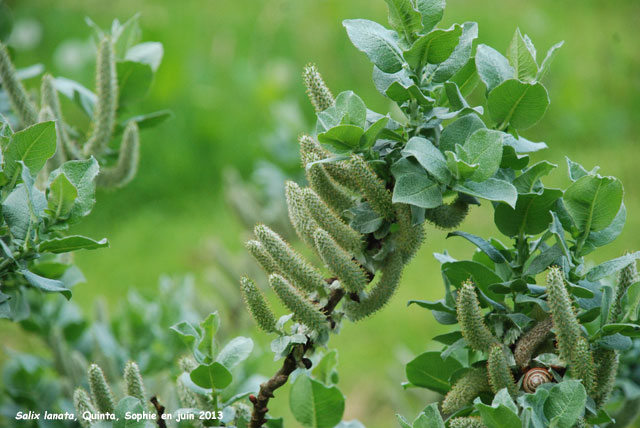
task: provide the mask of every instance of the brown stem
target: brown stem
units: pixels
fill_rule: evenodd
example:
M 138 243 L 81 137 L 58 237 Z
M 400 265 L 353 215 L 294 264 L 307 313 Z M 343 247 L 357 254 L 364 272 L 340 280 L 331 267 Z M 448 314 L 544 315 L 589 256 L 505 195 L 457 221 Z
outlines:
M 310 339 L 303 345 L 296 345 L 285 358 L 282 366 L 271 378 L 260 385 L 260 389 L 257 397 L 253 395 L 249 397 L 253 405 L 253 410 L 249 426 L 249 428 L 261 428 L 266 422 L 266 415 L 268 411 L 268 403 L 270 399 L 274 397 L 275 390 L 286 384 L 290 375 L 298 366 L 295 355 L 295 351 L 302 349 L 302 356 L 314 345 Z M 344 290 L 340 289 L 333 289 L 330 295 L 328 302 L 322 309 L 330 323 L 332 329 L 336 323 L 330 318 L 332 313 L 345 294 Z
M 151 404 L 152 403 L 156 410 L 158 415 L 157 424 L 159 428 L 167 428 L 166 423 L 166 422 L 162 417 L 165 412 L 165 407 L 161 405 L 158 401 L 156 396 L 153 396 L 150 400 Z

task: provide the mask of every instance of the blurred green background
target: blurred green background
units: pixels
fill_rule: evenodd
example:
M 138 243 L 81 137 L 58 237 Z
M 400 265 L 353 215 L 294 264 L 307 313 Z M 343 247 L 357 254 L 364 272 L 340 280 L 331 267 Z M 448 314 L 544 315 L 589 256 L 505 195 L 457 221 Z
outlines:
M 123 21 L 140 11 L 144 41 L 162 41 L 166 52 L 151 92 L 140 112 L 171 108 L 175 118 L 156 129 L 144 133 L 139 174 L 132 184 L 116 193 L 99 193 L 95 211 L 77 230 L 97 238 L 108 237 L 111 249 L 77 254 L 77 261 L 89 281 L 74 290 L 74 300 L 89 309 L 96 295 L 104 295 L 113 308 L 131 287 L 154 291 L 159 274 L 194 272 L 201 295 L 210 297 L 216 284 L 210 277 L 211 256 L 206 245 L 214 236 L 233 252 L 241 252 L 246 232 L 224 199 L 222 171 L 232 165 L 248 178 L 259 159 L 267 159 L 296 174 L 295 140 L 296 134 L 310 130 L 314 116 L 301 84 L 300 71 L 305 63 L 315 61 L 334 93 L 353 88 L 375 111 L 387 111 L 391 105 L 372 87 L 370 62 L 349 43 L 340 21 L 360 16 L 386 24 L 386 8 L 383 0 L 180 0 L 8 0 L 16 21 L 13 39 L 18 67 L 41 61 L 53 74 L 73 78 L 92 88 L 93 59 L 81 53 L 91 51 L 86 15 L 105 28 L 115 17 Z M 554 42 L 566 40 L 547 78 L 552 104 L 544 119 L 524 135 L 533 141 L 546 141 L 550 148 L 542 155 L 560 166 L 546 182 L 566 185 L 565 155 L 589 168 L 600 164 L 602 174 L 618 176 L 625 184 L 628 219 L 624 235 L 598 254 L 594 263 L 640 246 L 636 238 L 640 230 L 640 189 L 638 183 L 640 156 L 640 1 L 636 0 L 449 0 L 442 26 L 471 20 L 479 22 L 480 41 L 505 52 L 516 26 L 531 36 L 541 57 Z M 411 298 L 436 300 L 443 294 L 438 264 L 431 254 L 447 248 L 457 258 L 471 256 L 472 247 L 463 241 L 445 241 L 445 232 L 430 228 L 426 244 L 407 271 L 399 293 L 383 313 L 359 325 L 348 324 L 332 342 L 340 351 L 341 390 L 348 396 L 345 419 L 358 418 L 370 428 L 392 427 L 396 411 L 413 417 L 432 396 L 422 391 L 402 391 L 404 364 L 420 352 L 435 346 L 429 339 L 443 331 L 426 311 L 405 304 Z M 485 237 L 495 234 L 490 207 L 478 207 L 462 228 Z M 12 328 L 0 332 L 0 342 L 25 350 L 34 345 Z M 286 393 L 280 393 L 271 410 L 277 414 L 288 414 Z M 263 374 L 270 375 L 278 366 L 266 357 Z M 266 346 L 269 339 L 254 331 L 246 332 Z M 211 302 L 211 310 L 225 311 L 224 302 Z M 284 123 L 294 132 L 280 132 Z M 296 426 L 290 416 L 287 426 Z

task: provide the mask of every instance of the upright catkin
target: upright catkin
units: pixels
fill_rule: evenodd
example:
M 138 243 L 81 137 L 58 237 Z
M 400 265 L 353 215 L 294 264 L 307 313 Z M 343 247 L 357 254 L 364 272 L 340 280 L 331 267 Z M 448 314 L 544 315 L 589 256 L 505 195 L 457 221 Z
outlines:
M 355 182 L 353 172 L 346 161 L 342 160 L 340 161 L 326 162 L 322 164 L 322 167 L 335 182 L 349 190 L 356 192 L 358 188 Z M 319 145 L 317 141 L 308 135 L 304 135 L 299 139 L 300 147 L 300 153 L 303 169 L 308 164 L 315 161 L 326 159 L 331 157 L 330 153 Z
M 582 382 L 588 394 L 591 395 L 596 391 L 596 376 L 594 360 L 591 352 L 589 343 L 586 338 L 580 337 L 578 340 L 573 359 L 570 363 L 570 373 L 574 378 L 582 380 Z
M 378 214 L 391 221 L 395 220 L 395 212 L 393 208 L 392 196 L 390 192 L 386 187 L 384 181 L 380 179 L 367 163 L 362 156 L 356 155 L 351 156 L 350 166 L 353 170 L 355 179 L 359 187 L 362 194 L 367 200 L 371 206 Z
M 317 251 L 321 258 L 332 273 L 337 276 L 341 284 L 347 291 L 357 293 L 365 289 L 368 283 L 368 279 L 363 267 L 358 262 L 354 261 L 352 256 L 341 248 L 325 230 L 317 229 L 314 236 Z
M 96 411 L 86 391 L 82 388 L 77 388 L 73 394 L 73 402 L 74 408 L 76 412 L 77 418 L 80 424 L 84 428 L 90 428 L 92 424 L 91 419 L 87 419 L 84 415 L 88 413 L 92 415 L 96 413 Z
M 243 277 L 241 280 L 241 293 L 250 312 L 257 325 L 265 332 L 276 332 L 276 321 L 275 316 L 269 306 L 264 296 L 253 281 L 247 277 Z
M 312 292 L 323 288 L 326 283 L 321 273 L 306 261 L 285 242 L 280 236 L 265 225 L 257 225 L 254 230 L 257 237 L 265 249 L 277 264 L 282 274 L 298 288 L 307 292 Z
M 599 348 L 594 353 L 594 360 L 596 368 L 596 386 L 595 395 L 596 405 L 600 408 L 606 404 L 610 397 L 615 385 L 619 363 L 619 355 L 618 351 Z
M 502 346 L 498 344 L 495 344 L 490 347 L 487 363 L 487 370 L 489 379 L 489 383 L 493 392 L 496 393 L 505 387 L 511 396 L 515 396 L 518 391 L 513 375 L 510 368 L 507 363 Z
M 466 281 L 462 285 L 458 292 L 456 304 L 456 312 L 458 321 L 463 336 L 471 348 L 478 351 L 488 352 L 492 345 L 496 344 L 497 340 L 486 325 L 475 290 L 474 286 L 470 281 Z
M 313 190 L 309 188 L 302 189 L 302 195 L 307 211 L 316 223 L 320 227 L 330 234 L 333 239 L 343 248 L 353 253 L 361 252 L 363 244 L 363 237 L 361 234 L 350 227 L 332 210 L 327 206 Z
M 267 275 L 274 273 L 278 273 L 280 271 L 278 266 L 275 261 L 264 248 L 262 244 L 258 241 L 250 240 L 245 245 L 249 252 L 254 258 Z
M 47 73 L 43 76 L 41 86 L 41 107 L 48 106 L 51 110 L 56 123 L 56 128 L 58 140 L 57 143 L 57 150 L 61 152 L 59 155 L 61 159 L 80 159 L 83 157 L 81 152 L 71 140 L 63 117 L 60 101 L 55 85 L 53 76 Z
M 547 276 L 547 286 L 548 302 L 551 312 L 557 343 L 560 358 L 569 363 L 573 361 L 573 357 L 578 345 L 578 341 L 580 337 L 580 327 L 574 310 L 572 305 L 572 301 L 565 286 L 563 273 L 559 267 L 552 267 Z
M 332 106 L 335 101 L 333 96 L 316 67 L 315 64 L 309 64 L 304 67 L 303 75 L 303 79 L 307 94 L 311 103 L 315 107 L 316 112 L 320 112 Z
M 102 369 L 97 364 L 92 364 L 88 370 L 88 380 L 90 388 L 92 400 L 97 410 L 103 413 L 113 413 L 115 408 L 115 403 L 113 395 L 109 386 L 104 376 Z
M 113 42 L 110 36 L 105 36 L 101 41 L 98 47 L 96 65 L 96 90 L 97 100 L 93 114 L 91 134 L 84 148 L 84 152 L 85 156 L 94 155 L 100 155 L 104 153 L 111 138 L 116 121 L 116 115 L 118 96 L 117 78 Z
M 125 365 L 124 374 L 124 379 L 126 394 L 133 397 L 137 398 L 144 404 L 146 401 L 146 397 L 143 380 L 138 366 L 135 362 L 130 361 Z
M 623 269 L 619 273 L 615 289 L 615 297 L 610 312 L 609 321 L 613 323 L 617 322 L 619 316 L 622 310 L 622 305 L 623 299 L 629 287 L 640 280 L 637 269 L 636 262 L 634 261 Z
M 295 182 L 287 181 L 285 184 L 285 194 L 287 205 L 289 218 L 297 234 L 303 242 L 305 242 L 309 247 L 314 248 L 315 244 L 313 236 L 314 232 L 319 226 L 307 209 L 303 191 Z
M 307 326 L 313 330 L 320 330 L 324 328 L 327 322 L 326 317 L 318 306 L 310 301 L 295 288 L 283 277 L 274 273 L 269 278 L 271 286 L 277 295 L 286 307 L 293 312 L 295 320 Z
M 531 329 L 518 339 L 514 352 L 514 356 L 516 363 L 519 367 L 524 368 L 528 366 L 533 356 L 533 354 L 540 345 L 544 343 L 551 334 L 553 323 L 551 316 L 539 322 Z
M 140 145 L 138 127 L 135 121 L 130 121 L 127 125 L 124 132 L 117 162 L 113 167 L 102 167 L 96 179 L 96 183 L 99 187 L 108 188 L 121 188 L 128 184 L 135 176 L 138 170 Z
M 37 122 L 38 114 L 36 108 L 30 99 L 22 83 L 18 78 L 15 67 L 10 58 L 7 48 L 4 44 L 0 43 L 0 82 L 2 83 L 3 89 L 6 93 L 12 108 L 15 112 L 22 126 L 27 127 Z

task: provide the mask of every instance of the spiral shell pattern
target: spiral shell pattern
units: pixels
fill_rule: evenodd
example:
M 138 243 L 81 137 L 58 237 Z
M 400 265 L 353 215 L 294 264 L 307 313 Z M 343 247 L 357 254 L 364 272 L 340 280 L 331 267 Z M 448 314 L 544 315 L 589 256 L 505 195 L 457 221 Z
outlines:
M 532 368 L 525 373 L 522 384 L 524 391 L 528 393 L 534 393 L 538 386 L 545 383 L 551 382 L 553 378 L 551 374 L 547 369 L 543 368 Z

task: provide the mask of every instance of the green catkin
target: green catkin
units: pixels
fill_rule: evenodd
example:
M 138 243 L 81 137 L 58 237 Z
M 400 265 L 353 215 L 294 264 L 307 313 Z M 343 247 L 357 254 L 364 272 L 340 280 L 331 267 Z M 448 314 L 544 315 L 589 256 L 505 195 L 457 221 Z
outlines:
M 97 100 L 93 114 L 92 127 L 91 134 L 84 149 L 85 156 L 94 155 L 100 155 L 104 153 L 111 138 L 116 120 L 116 115 L 118 95 L 117 78 L 115 63 L 115 57 L 113 43 L 110 37 L 106 35 L 98 45 L 96 67 L 96 90 Z
M 552 318 L 549 317 L 544 320 L 539 322 L 525 334 L 518 339 L 514 352 L 514 356 L 517 366 L 523 368 L 528 367 L 534 353 L 539 346 L 544 343 L 551 334 L 553 323 Z
M 46 106 L 50 108 L 56 121 L 56 126 L 58 141 L 58 146 L 57 150 L 61 152 L 60 156 L 66 160 L 70 158 L 75 159 L 80 159 L 83 157 L 81 152 L 70 139 L 63 117 L 60 102 L 57 91 L 54 85 L 54 78 L 49 74 L 45 74 L 42 79 L 41 88 L 41 107 Z
M 517 386 L 510 368 L 507 363 L 502 346 L 498 344 L 495 344 L 490 347 L 487 363 L 487 368 L 489 383 L 493 392 L 496 393 L 506 387 L 511 396 L 515 396 L 518 391 Z
M 96 179 L 96 183 L 99 187 L 108 188 L 120 188 L 131 182 L 137 173 L 139 161 L 139 132 L 137 124 L 132 120 L 126 127 L 124 131 L 117 162 L 113 167 L 107 168 L 101 168 L 100 172 Z
M 283 277 L 274 273 L 269 279 L 272 288 L 286 307 L 293 312 L 295 320 L 305 325 L 313 330 L 319 330 L 325 327 L 326 323 L 326 317 L 319 307 L 310 301 L 295 288 Z
M 360 302 L 348 301 L 343 305 L 346 313 L 351 320 L 355 322 L 363 319 L 373 314 L 383 308 L 395 292 L 399 284 L 404 266 L 402 257 L 398 252 L 394 252 L 390 256 L 381 270 L 382 274 L 376 285 L 368 292 L 366 296 L 360 298 Z
M 10 58 L 7 48 L 4 44 L 0 43 L 0 81 L 5 92 L 6 92 L 13 110 L 16 114 L 22 126 L 29 126 L 37 122 L 38 114 L 36 108 L 30 99 L 24 87 L 18 78 L 15 67 Z
M 90 420 L 84 418 L 83 414 L 87 412 L 91 414 L 97 413 L 86 391 L 82 388 L 77 388 L 73 394 L 73 403 L 78 421 L 83 428 L 90 428 L 92 424 Z
M 402 253 L 404 262 L 406 263 L 411 260 L 420 247 L 424 239 L 425 233 L 423 224 L 417 225 L 412 225 L 412 218 L 410 205 L 404 204 L 396 204 L 396 215 L 399 227 L 396 240 L 399 251 Z
M 350 227 L 327 206 L 312 189 L 306 188 L 302 190 L 302 195 L 308 212 L 322 229 L 329 233 L 334 240 L 343 248 L 351 252 L 361 252 L 363 243 L 362 235 Z
M 303 190 L 294 182 L 288 180 L 285 184 L 285 194 L 287 203 L 289 218 L 297 234 L 309 247 L 314 248 L 315 246 L 313 235 L 315 231 L 319 226 L 306 208 L 304 199 Z
M 354 203 L 353 198 L 330 177 L 323 166 L 324 165 L 316 164 L 306 168 L 306 176 L 310 186 L 319 196 L 320 198 L 336 212 L 340 214 L 352 207 Z
M 327 284 L 319 271 L 309 264 L 298 254 L 277 234 L 265 225 L 259 225 L 255 227 L 255 233 L 261 243 L 270 256 L 274 259 L 283 275 L 300 289 L 308 292 L 312 292 L 323 288 Z
M 578 341 L 581 336 L 580 331 L 580 327 L 573 308 L 571 299 L 564 283 L 564 277 L 560 267 L 552 267 L 547 276 L 547 288 L 548 302 L 550 309 L 557 341 L 557 346 L 560 358 L 570 364 L 573 360 L 573 356 L 578 345 Z
M 580 337 L 577 342 L 577 346 L 574 353 L 574 357 L 570 364 L 570 373 L 573 378 L 581 380 L 588 394 L 591 395 L 596 391 L 596 376 L 594 360 L 590 348 L 590 346 L 586 338 Z
M 102 370 L 98 365 L 92 364 L 88 370 L 88 379 L 93 403 L 98 411 L 104 413 L 114 413 L 115 403 L 113 395 L 107 383 Z
M 471 348 L 478 351 L 487 352 L 497 341 L 484 322 L 483 315 L 475 290 L 474 285 L 469 281 L 465 281 L 458 292 L 456 307 L 457 318 L 464 338 Z
M 430 222 L 440 228 L 445 229 L 453 229 L 459 226 L 466 217 L 469 210 L 469 204 L 458 196 L 454 201 L 448 204 L 444 204 L 438 207 L 431 209 L 427 209 L 425 212 L 425 218 Z
M 450 415 L 467 406 L 472 404 L 474 399 L 481 393 L 490 390 L 487 371 L 485 368 L 474 368 L 463 375 L 452 387 L 445 397 L 442 403 L 442 412 L 446 415 Z
M 126 392 L 127 395 L 137 398 L 144 404 L 146 401 L 146 397 L 143 380 L 141 376 L 139 368 L 137 364 L 133 361 L 129 361 L 126 365 L 124 371 L 124 380 Z
M 241 280 L 241 285 L 240 290 L 246 304 L 251 314 L 259 328 L 266 332 L 276 332 L 276 319 L 264 296 L 253 281 L 246 277 L 242 277 Z
M 365 289 L 369 281 L 363 268 L 358 262 L 354 261 L 352 256 L 340 247 L 325 230 L 317 229 L 314 236 L 317 251 L 325 264 L 333 274 L 337 276 L 342 286 L 349 292 L 357 293 Z
M 586 428 L 591 426 L 587 424 L 585 419 L 582 417 L 580 417 L 574 426 L 574 428 Z
M 322 77 L 314 64 L 309 64 L 304 67 L 303 76 L 304 84 L 306 88 L 306 92 L 309 98 L 311 103 L 317 112 L 320 112 L 332 106 L 335 101 L 331 92 L 325 83 Z
M 392 221 L 395 217 L 395 212 L 393 208 L 392 196 L 385 184 L 370 167 L 364 159 L 358 155 L 353 155 L 350 162 L 350 166 L 353 170 L 355 179 L 363 196 L 366 198 L 371 206 L 375 211 L 386 219 Z
M 635 261 L 620 271 L 615 290 L 615 298 L 610 311 L 609 321 L 613 323 L 617 322 L 619 316 L 622 310 L 622 301 L 629 287 L 640 280 Z
M 614 388 L 619 364 L 619 355 L 618 351 L 599 348 L 594 353 L 594 359 L 596 367 L 596 385 L 595 398 L 598 409 L 606 404 L 609 399 Z
M 246 242 L 246 247 L 250 253 L 258 263 L 267 275 L 274 273 L 278 273 L 279 271 L 278 265 L 264 248 L 260 242 L 253 240 Z
M 340 185 L 352 191 L 357 191 L 358 188 L 355 182 L 353 173 L 349 167 L 347 162 L 343 161 L 322 163 L 322 167 L 328 174 L 328 175 Z M 306 168 L 307 164 L 316 161 L 329 158 L 331 154 L 319 145 L 311 136 L 304 135 L 299 139 L 300 147 L 300 153 L 303 168 Z
M 480 417 L 471 417 L 460 417 L 454 418 L 450 421 L 449 426 L 451 428 L 488 428 L 484 423 Z

